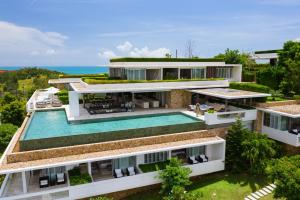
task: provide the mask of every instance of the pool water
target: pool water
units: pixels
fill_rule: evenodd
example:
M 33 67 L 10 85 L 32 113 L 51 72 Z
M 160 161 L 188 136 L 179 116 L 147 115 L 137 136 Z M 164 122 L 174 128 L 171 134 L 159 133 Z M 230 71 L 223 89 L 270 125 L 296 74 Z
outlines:
M 64 110 L 57 110 L 55 111 L 51 111 L 35 112 L 30 123 L 25 132 L 22 139 L 27 140 L 65 136 L 78 135 L 96 133 L 115 131 L 131 129 L 135 129 L 160 126 L 164 126 L 180 124 L 192 123 L 199 122 L 198 119 L 187 116 L 182 113 L 178 113 L 158 114 L 138 116 L 132 117 L 112 118 L 104 120 L 90 121 L 79 123 L 69 123 L 67 120 L 66 114 Z

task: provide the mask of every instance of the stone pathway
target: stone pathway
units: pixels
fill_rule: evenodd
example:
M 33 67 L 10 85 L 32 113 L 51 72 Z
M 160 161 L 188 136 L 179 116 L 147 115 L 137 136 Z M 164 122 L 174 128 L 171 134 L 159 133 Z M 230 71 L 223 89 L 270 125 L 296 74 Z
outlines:
M 271 184 L 267 186 L 253 193 L 252 193 L 243 199 L 246 200 L 257 200 L 264 196 L 268 195 L 268 194 L 272 193 L 272 192 L 276 187 L 276 185 L 272 184 Z

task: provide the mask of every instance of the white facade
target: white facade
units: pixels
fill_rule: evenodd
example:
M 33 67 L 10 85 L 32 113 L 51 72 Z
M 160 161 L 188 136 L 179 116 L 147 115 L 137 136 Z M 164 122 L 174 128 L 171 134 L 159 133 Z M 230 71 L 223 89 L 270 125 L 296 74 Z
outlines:
M 296 135 L 288 132 L 289 131 L 284 131 L 272 128 L 266 126 L 262 126 L 262 128 L 261 132 L 264 134 L 268 135 L 268 137 L 281 142 L 294 146 L 299 147 L 300 145 L 300 134 Z

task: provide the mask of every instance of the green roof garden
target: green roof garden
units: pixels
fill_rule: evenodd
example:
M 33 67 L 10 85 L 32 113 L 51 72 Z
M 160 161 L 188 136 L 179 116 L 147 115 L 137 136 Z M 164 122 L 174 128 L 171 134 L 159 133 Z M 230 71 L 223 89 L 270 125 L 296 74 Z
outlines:
M 256 51 L 253 53 L 257 54 L 261 54 L 274 53 L 278 53 L 283 49 L 276 49 L 274 50 L 270 50 Z
M 110 59 L 110 62 L 224 62 L 224 60 L 223 59 L 211 58 L 146 58 L 128 57 L 125 57 L 121 58 L 116 58 Z

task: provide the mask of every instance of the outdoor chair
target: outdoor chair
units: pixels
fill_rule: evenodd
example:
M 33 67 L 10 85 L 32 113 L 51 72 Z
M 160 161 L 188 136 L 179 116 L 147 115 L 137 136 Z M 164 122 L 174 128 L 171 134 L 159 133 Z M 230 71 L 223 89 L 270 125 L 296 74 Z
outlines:
M 42 176 L 44 177 L 40 177 L 39 180 L 39 184 L 40 188 L 48 187 L 49 185 L 49 176 Z
M 198 156 L 197 155 L 197 159 L 200 163 L 207 162 L 208 162 L 208 157 L 206 155 L 202 154 Z
M 120 178 L 124 176 L 124 175 L 121 169 L 114 169 L 114 177 L 116 178 Z
M 197 164 L 198 162 L 195 157 L 196 156 L 189 156 L 188 159 L 188 163 L 191 164 Z
M 135 169 L 134 167 L 129 167 L 128 166 L 127 171 L 128 176 L 131 176 L 136 174 Z
M 59 184 L 65 184 L 66 182 L 66 178 L 65 173 L 57 173 L 56 176 L 57 180 L 56 178 L 56 183 Z

